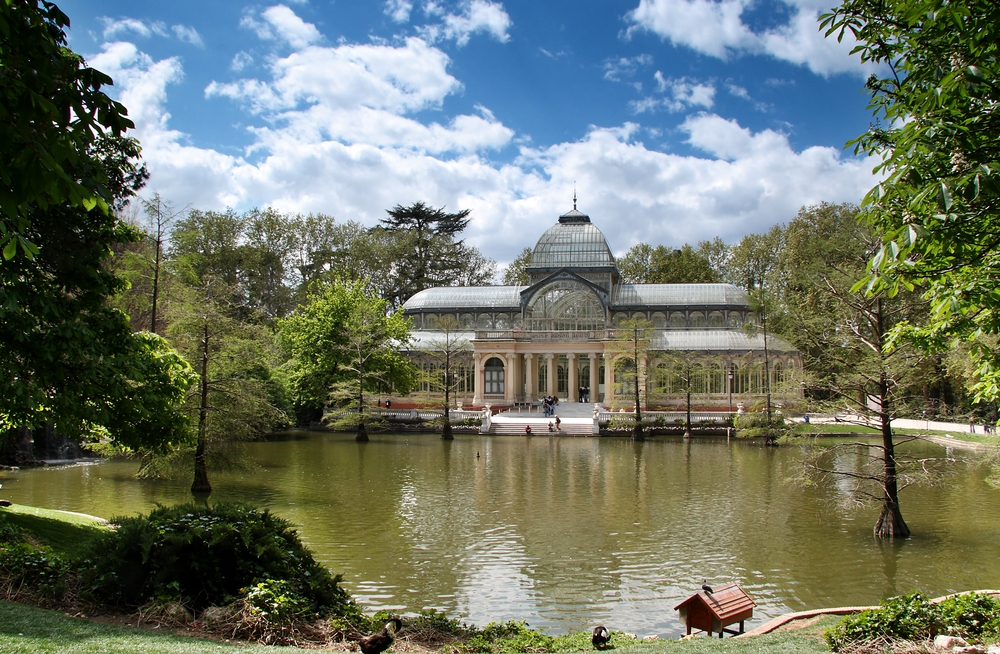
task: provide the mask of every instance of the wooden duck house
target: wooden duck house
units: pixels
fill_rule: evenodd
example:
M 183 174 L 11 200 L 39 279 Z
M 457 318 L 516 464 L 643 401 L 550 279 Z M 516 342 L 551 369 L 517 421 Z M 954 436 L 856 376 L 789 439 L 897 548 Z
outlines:
M 679 614 L 679 620 L 686 625 L 688 635 L 694 630 L 703 630 L 711 636 L 713 632 L 718 632 L 721 639 L 725 632 L 735 636 L 744 632 L 744 622 L 753 617 L 753 609 L 756 605 L 746 592 L 734 582 L 720 587 L 712 592 L 704 591 L 694 594 L 675 607 Z M 739 631 L 725 628 L 739 622 Z

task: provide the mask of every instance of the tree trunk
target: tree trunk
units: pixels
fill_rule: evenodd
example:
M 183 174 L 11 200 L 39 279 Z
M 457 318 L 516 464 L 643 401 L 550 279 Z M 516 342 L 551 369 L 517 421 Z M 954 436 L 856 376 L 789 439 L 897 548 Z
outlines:
M 363 419 L 359 421 L 356 437 L 356 442 L 367 442 L 370 440 L 368 436 L 367 431 Z
M 905 538 L 910 535 L 910 531 L 901 514 L 899 503 L 896 464 L 891 426 L 891 414 L 889 402 L 887 381 L 884 372 L 880 379 L 879 398 L 880 404 L 879 408 L 883 446 L 883 492 L 882 511 L 874 528 L 874 535 L 878 538 Z
M 209 357 L 209 336 L 207 322 L 204 329 L 202 366 L 201 375 L 201 392 L 198 431 L 198 437 L 195 456 L 194 477 L 190 492 L 195 496 L 211 494 L 212 488 L 208 480 L 206 460 L 207 433 L 208 397 L 207 369 Z
M 453 440 L 454 438 L 450 421 L 449 409 L 450 405 L 450 343 L 446 343 L 449 350 L 445 352 L 444 391 L 445 395 L 444 408 L 443 406 L 444 414 L 441 439 L 445 440 Z

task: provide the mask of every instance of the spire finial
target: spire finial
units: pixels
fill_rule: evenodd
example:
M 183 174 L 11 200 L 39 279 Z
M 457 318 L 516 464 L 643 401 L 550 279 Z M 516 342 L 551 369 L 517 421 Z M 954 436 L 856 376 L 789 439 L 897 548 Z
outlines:
M 577 210 L 577 195 L 575 181 L 574 183 L 573 204 L 573 210 Z

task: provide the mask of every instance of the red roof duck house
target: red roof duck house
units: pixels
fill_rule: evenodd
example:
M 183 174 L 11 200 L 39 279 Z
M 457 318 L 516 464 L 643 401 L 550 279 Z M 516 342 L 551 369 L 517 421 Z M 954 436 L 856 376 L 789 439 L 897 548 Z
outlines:
M 757 605 L 736 582 L 719 587 L 713 591 L 704 590 L 691 596 L 675 607 L 679 614 L 679 620 L 686 625 L 688 635 L 694 630 L 706 631 L 710 636 L 717 631 L 722 639 L 724 632 L 735 636 L 744 632 L 744 622 L 753 617 L 753 608 Z M 727 629 L 728 626 L 739 622 L 739 630 Z

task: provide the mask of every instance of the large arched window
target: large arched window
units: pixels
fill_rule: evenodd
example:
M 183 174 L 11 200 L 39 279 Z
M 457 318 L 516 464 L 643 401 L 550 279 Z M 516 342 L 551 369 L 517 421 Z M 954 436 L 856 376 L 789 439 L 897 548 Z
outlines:
M 493 357 L 486 361 L 484 368 L 484 376 L 485 386 L 484 393 L 487 395 L 502 395 L 504 392 L 504 365 L 500 358 Z
M 599 297 L 588 287 L 578 282 L 570 280 L 560 280 L 551 283 L 533 295 L 527 306 L 525 313 L 526 327 L 534 331 L 555 331 L 596 330 L 605 328 L 605 311 Z

